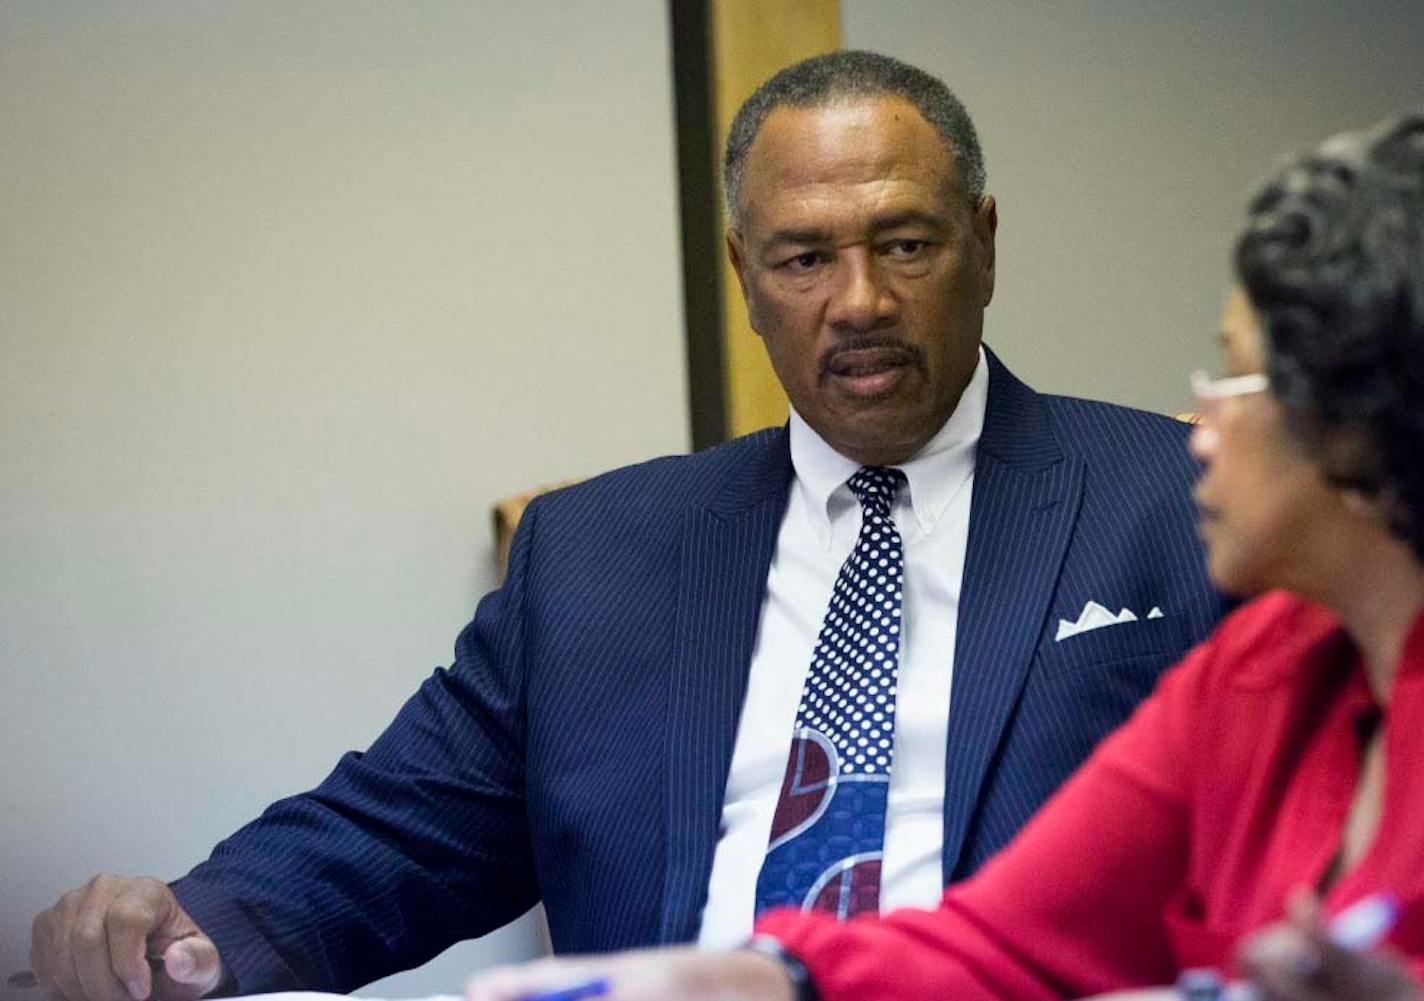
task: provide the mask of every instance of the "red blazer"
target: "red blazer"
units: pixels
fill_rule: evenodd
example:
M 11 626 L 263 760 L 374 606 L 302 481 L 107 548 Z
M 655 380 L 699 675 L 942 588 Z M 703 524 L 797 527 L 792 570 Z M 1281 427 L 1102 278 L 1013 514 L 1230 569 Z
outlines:
M 1376 712 L 1357 651 L 1330 612 L 1279 592 L 1246 604 L 1164 678 L 1154 693 L 1098 750 L 1007 847 L 972 878 L 947 889 L 937 911 L 906 910 L 846 923 L 787 911 L 769 913 L 756 925 L 804 960 L 825 1001 L 931 997 L 1029 999 L 1069 998 L 1135 986 L 1171 983 L 1182 967 L 1213 966 L 1230 972 L 1242 936 L 1279 918 L 1292 887 L 1318 884 L 1337 852 L 1360 761 L 1359 726 Z M 1376 890 L 1390 889 L 1405 906 L 1388 944 L 1424 972 L 1424 615 L 1422 611 L 1409 635 L 1383 726 L 1386 771 L 1383 807 L 1375 840 L 1359 863 L 1333 884 L 1323 903 L 1330 914 Z

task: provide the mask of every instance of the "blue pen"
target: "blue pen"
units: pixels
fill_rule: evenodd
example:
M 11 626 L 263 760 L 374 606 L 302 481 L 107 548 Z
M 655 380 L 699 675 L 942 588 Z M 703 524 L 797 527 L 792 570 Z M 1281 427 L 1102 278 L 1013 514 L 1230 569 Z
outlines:
M 519 1001 L 580 1001 L 584 999 L 606 996 L 610 990 L 610 981 L 606 978 L 595 978 L 566 987 L 524 995 Z
M 1334 944 L 1349 951 L 1364 951 L 1372 948 L 1386 936 L 1396 923 L 1399 910 L 1397 898 L 1389 892 L 1379 892 L 1363 898 L 1340 912 L 1329 924 L 1327 934 Z

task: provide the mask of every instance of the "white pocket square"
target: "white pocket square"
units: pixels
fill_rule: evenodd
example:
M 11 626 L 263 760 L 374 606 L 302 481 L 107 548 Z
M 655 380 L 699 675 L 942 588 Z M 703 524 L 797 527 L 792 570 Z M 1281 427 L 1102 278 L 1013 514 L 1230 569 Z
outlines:
M 1076 622 L 1060 618 L 1054 642 L 1059 642 L 1075 635 L 1108 626 L 1136 621 L 1140 618 L 1136 613 L 1125 607 L 1115 614 L 1106 607 L 1095 601 L 1088 601 Z M 1150 620 L 1164 617 L 1162 610 L 1156 605 L 1144 617 Z

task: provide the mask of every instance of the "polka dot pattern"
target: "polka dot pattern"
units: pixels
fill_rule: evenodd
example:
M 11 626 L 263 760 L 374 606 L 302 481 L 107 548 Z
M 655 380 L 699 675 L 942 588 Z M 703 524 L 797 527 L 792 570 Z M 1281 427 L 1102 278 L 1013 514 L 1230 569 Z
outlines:
M 796 728 L 812 728 L 828 737 L 837 751 L 840 774 L 889 775 L 893 754 L 896 678 L 901 629 L 903 554 L 902 539 L 890 515 L 891 503 L 906 479 L 899 469 L 863 466 L 847 483 L 862 505 L 863 521 L 856 545 L 838 573 L 797 714 Z
M 903 472 L 893 468 L 863 467 L 847 483 L 862 506 L 862 524 L 855 547 L 839 571 L 803 691 L 767 854 L 757 880 L 756 912 L 787 906 L 828 911 L 842 918 L 876 910 L 894 737 L 896 684 L 901 631 L 903 545 L 890 513 L 895 494 L 906 484 Z

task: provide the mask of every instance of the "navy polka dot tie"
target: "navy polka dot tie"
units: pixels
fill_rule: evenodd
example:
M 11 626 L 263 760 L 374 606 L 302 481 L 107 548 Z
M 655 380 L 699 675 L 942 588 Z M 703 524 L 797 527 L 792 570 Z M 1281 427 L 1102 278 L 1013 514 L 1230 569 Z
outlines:
M 906 481 L 903 472 L 894 468 L 862 467 L 847 482 L 862 507 L 863 519 L 856 545 L 839 571 L 805 684 L 766 857 L 757 882 L 756 912 L 777 906 L 832 912 L 843 918 L 878 909 L 888 787 L 893 755 L 897 667 L 901 630 L 903 545 L 890 513 L 893 498 Z

